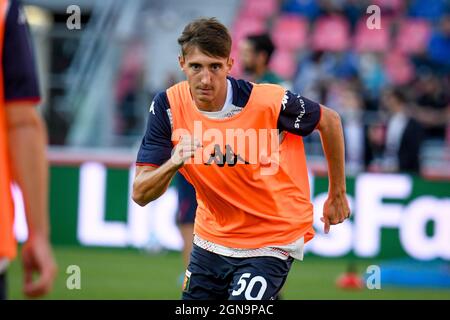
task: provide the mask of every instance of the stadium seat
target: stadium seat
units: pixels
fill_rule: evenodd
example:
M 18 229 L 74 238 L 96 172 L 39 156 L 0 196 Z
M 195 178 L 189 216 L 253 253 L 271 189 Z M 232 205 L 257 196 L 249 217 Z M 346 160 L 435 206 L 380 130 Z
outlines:
M 353 44 L 354 48 L 357 52 L 384 52 L 388 50 L 390 46 L 390 27 L 391 23 L 390 19 L 386 18 L 381 19 L 381 29 L 368 29 L 366 22 L 366 18 L 364 17 L 358 21 L 355 32 L 354 40 Z
M 259 19 L 237 19 L 233 27 L 232 32 L 233 43 L 237 46 L 239 41 L 249 34 L 266 32 L 267 28 L 263 20 Z
M 319 18 L 314 25 L 314 29 L 312 37 L 312 46 L 314 50 L 329 51 L 341 51 L 345 50 L 349 47 L 350 41 L 350 26 L 348 21 L 342 16 L 334 15 L 335 16 L 323 17 Z
M 242 5 L 239 13 L 245 16 L 248 17 L 262 18 L 265 19 L 272 16 L 278 12 L 279 6 L 277 0 L 245 0 Z
M 427 20 L 419 19 L 409 19 L 401 22 L 398 33 L 396 38 L 395 45 L 396 49 L 404 53 L 413 54 L 421 53 L 425 51 L 431 34 L 431 26 Z
M 396 51 L 391 51 L 393 52 L 386 53 L 384 59 L 384 63 L 385 71 L 391 83 L 398 85 L 402 85 L 406 84 L 413 79 L 415 72 L 414 67 L 406 55 L 400 52 Z
M 272 38 L 277 48 L 289 50 L 297 50 L 305 47 L 307 42 L 308 28 L 308 22 L 306 18 L 295 15 L 281 15 L 277 20 L 272 31 Z
M 286 80 L 291 80 L 295 73 L 297 69 L 297 64 L 295 60 L 295 55 L 291 51 L 278 49 L 273 54 L 270 64 L 269 68 Z

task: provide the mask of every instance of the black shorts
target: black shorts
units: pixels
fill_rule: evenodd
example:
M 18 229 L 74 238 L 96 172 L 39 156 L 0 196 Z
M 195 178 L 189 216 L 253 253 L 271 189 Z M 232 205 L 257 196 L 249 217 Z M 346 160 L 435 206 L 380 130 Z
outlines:
M 195 190 L 191 184 L 180 174 L 178 172 L 177 177 L 178 203 L 178 207 L 177 224 L 194 224 L 195 218 L 196 208 L 197 210 L 196 194 Z
M 184 282 L 183 287 L 182 300 L 270 300 L 275 299 L 285 282 L 293 261 L 292 256 L 285 260 L 273 257 L 232 258 L 213 253 L 201 248 L 194 244 Z

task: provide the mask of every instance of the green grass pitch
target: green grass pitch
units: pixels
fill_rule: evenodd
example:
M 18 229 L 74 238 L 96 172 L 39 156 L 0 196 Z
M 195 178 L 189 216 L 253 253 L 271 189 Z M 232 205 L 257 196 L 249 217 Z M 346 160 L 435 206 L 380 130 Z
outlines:
M 180 299 L 181 293 L 181 284 L 178 279 L 183 272 L 181 254 L 177 252 L 170 252 L 153 255 L 133 249 L 113 249 L 69 247 L 55 247 L 55 253 L 59 268 L 58 276 L 53 292 L 45 299 Z M 345 291 L 337 288 L 335 282 L 338 275 L 345 271 L 348 263 L 346 259 L 328 259 L 306 256 L 303 262 L 295 261 L 283 291 L 283 298 L 291 300 L 316 299 L 450 299 L 450 290 L 398 288 L 382 286 L 380 290 Z M 11 265 L 8 271 L 9 291 L 9 299 L 24 299 L 22 292 L 22 269 L 17 258 Z M 66 283 L 69 276 L 66 272 L 68 265 L 78 265 L 81 270 L 81 289 L 68 290 Z M 369 265 L 378 263 L 381 261 L 369 260 L 357 260 L 356 264 L 358 272 L 363 273 Z

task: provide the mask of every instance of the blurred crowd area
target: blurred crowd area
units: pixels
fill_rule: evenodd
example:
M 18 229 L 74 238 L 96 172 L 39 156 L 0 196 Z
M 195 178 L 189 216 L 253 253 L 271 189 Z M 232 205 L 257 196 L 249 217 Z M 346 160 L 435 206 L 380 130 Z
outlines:
M 233 36 L 236 44 L 248 33 L 269 32 L 276 46 L 270 65 L 273 70 L 291 82 L 292 90 L 338 111 L 342 117 L 346 139 L 348 170 L 355 173 L 362 170 L 377 171 L 400 171 L 419 172 L 423 164 L 436 169 L 450 164 L 450 82 L 450 2 L 443 0 L 422 1 L 388 0 L 363 1 L 357 0 L 290 0 L 280 1 L 244 1 L 233 25 Z M 234 48 L 235 56 L 239 56 L 237 44 Z M 378 7 L 380 15 L 376 19 Z M 309 140 L 318 140 L 317 136 Z
M 229 27 L 233 38 L 232 56 L 235 60 L 233 76 L 246 78 L 239 58 L 241 41 L 249 34 L 269 33 L 276 48 L 271 58 L 269 67 L 285 81 L 289 89 L 338 111 L 342 117 L 346 142 L 347 172 L 351 174 L 363 171 L 408 172 L 450 177 L 450 9 L 450 0 L 421 1 L 417 0 L 267 0 L 204 1 L 183 2 L 174 0 L 136 1 L 130 2 L 101 2 L 100 12 L 105 15 L 106 7 L 112 10 L 110 27 L 99 26 L 99 16 L 92 5 L 87 12 L 82 5 L 84 29 L 67 33 L 64 22 L 68 15 L 61 11 L 58 17 L 61 28 L 51 49 L 51 68 L 70 79 L 79 78 L 77 82 L 65 82 L 66 86 L 52 88 L 45 113 L 50 130 L 50 141 L 54 145 L 109 147 L 137 147 L 145 128 L 148 108 L 155 93 L 184 78 L 176 62 L 177 48 L 176 39 L 186 22 L 199 16 L 216 16 Z M 324 168 L 324 161 L 318 133 L 305 138 L 305 147 L 312 164 Z M 129 11 L 124 19 L 130 24 L 132 32 L 121 31 L 117 43 L 108 31 L 125 24 L 118 20 L 125 9 Z M 51 2 L 42 0 L 27 0 L 34 5 Z M 110 132 L 109 139 L 102 139 L 104 130 Z M 113 3 L 121 6 L 115 14 L 112 7 Z M 108 97 L 100 96 L 100 92 L 108 92 Z M 50 82 L 61 83 L 53 76 Z M 106 38 L 105 43 L 95 40 Z M 133 15 L 131 6 L 136 7 Z

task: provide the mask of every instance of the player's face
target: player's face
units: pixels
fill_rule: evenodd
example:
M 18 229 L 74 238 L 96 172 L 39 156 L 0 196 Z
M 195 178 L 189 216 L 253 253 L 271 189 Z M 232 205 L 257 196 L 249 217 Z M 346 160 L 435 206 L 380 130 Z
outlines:
M 253 74 L 256 70 L 256 55 L 253 46 L 249 41 L 245 40 L 243 40 L 240 44 L 239 49 L 240 57 L 240 61 L 246 73 Z
M 233 62 L 232 58 L 212 57 L 207 55 L 195 47 L 190 50 L 187 54 L 179 57 L 180 65 L 187 78 L 193 98 L 199 108 L 203 108 L 210 111 L 218 107 L 222 107 L 226 97 L 227 85 L 226 78 L 231 69 Z

